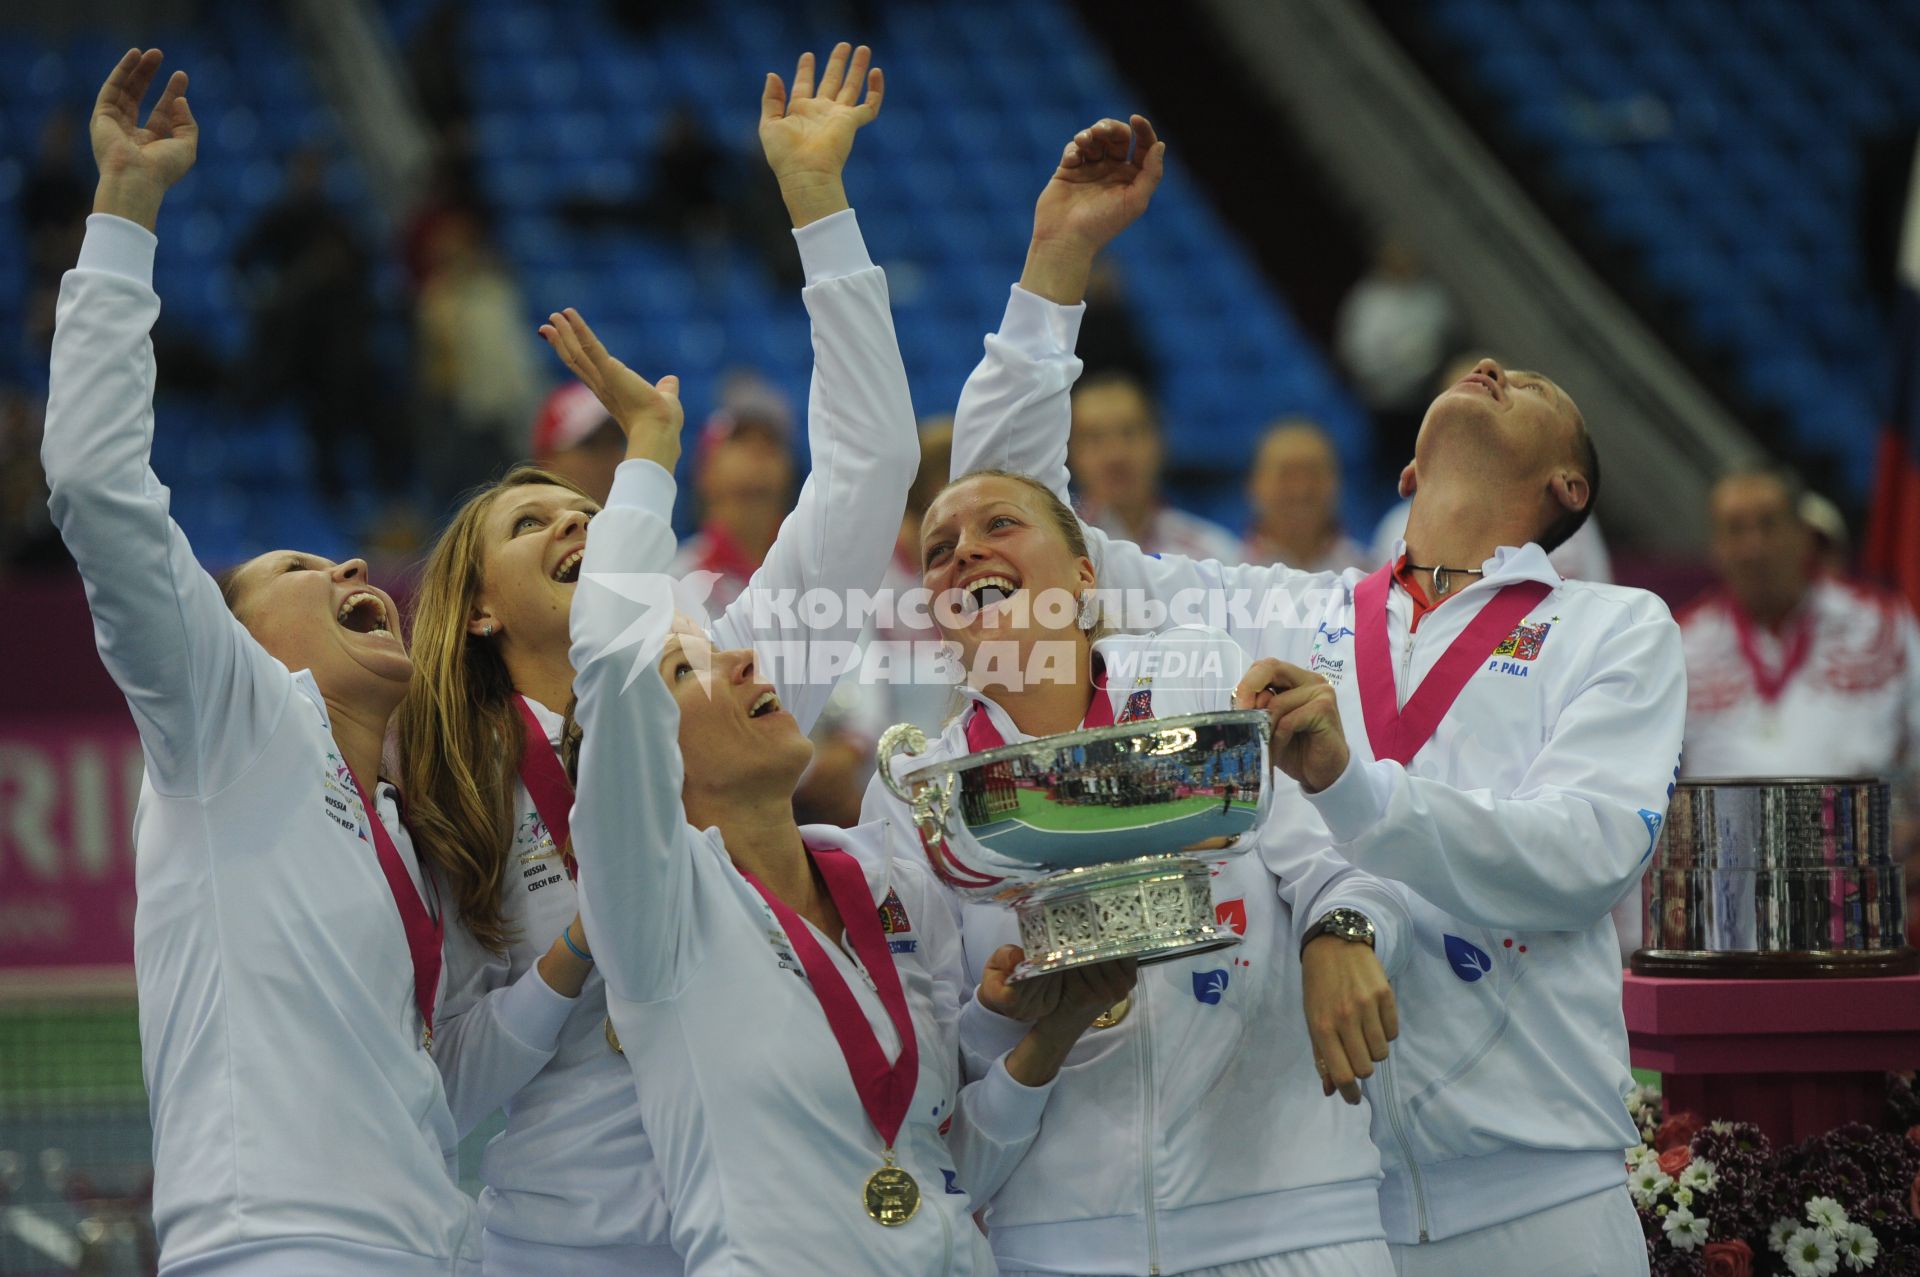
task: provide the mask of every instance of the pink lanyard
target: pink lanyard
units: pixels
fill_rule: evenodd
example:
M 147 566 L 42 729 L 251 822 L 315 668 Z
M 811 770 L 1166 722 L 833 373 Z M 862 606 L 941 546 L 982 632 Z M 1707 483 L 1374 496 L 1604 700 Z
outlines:
M 577 877 L 577 865 L 570 849 L 570 811 L 574 795 L 556 751 L 551 745 L 545 728 L 524 697 L 516 695 L 515 699 L 525 726 L 525 737 L 518 765 L 518 775 L 533 801 L 536 811 L 562 854 L 564 867 L 570 879 Z
M 969 753 L 975 753 L 1005 745 L 1004 738 L 987 713 L 984 706 L 976 703 L 967 721 L 965 732 Z M 1115 719 L 1111 702 L 1106 693 L 1106 675 L 1103 667 L 1096 667 L 1092 674 L 1093 696 L 1081 726 L 1082 730 L 1115 725 Z
M 422 1046 L 431 1047 L 438 984 L 441 971 L 444 922 L 436 910 L 431 912 L 411 881 L 394 842 L 357 775 L 349 769 L 361 802 L 378 860 L 393 897 L 403 925 L 414 972 L 415 1000 L 423 1025 Z M 432 882 L 424 864 L 421 868 L 422 883 Z
M 1784 656 L 1780 666 L 1772 671 L 1765 667 L 1758 651 L 1753 623 L 1738 604 L 1729 600 L 1729 609 L 1732 615 L 1740 651 L 1753 677 L 1755 688 L 1762 702 L 1770 705 L 1778 699 L 1791 679 L 1806 662 L 1810 654 L 1814 627 L 1810 607 L 1796 618 L 1785 640 Z
M 859 959 L 870 976 L 902 1043 L 898 1057 L 889 1065 L 878 1038 L 843 977 L 800 916 L 749 873 L 741 872 L 772 910 L 801 963 L 845 1061 L 865 1113 L 890 1151 L 910 1105 L 918 1082 L 918 1044 L 902 984 L 859 863 L 850 855 L 837 849 L 808 847 Z
M 1449 646 L 1401 708 L 1397 708 L 1397 691 L 1387 630 L 1387 601 L 1392 571 L 1384 567 L 1362 580 L 1355 588 L 1356 670 L 1366 730 L 1374 758 L 1407 764 L 1431 737 L 1464 687 L 1499 642 L 1552 590 L 1548 583 L 1537 581 L 1515 582 L 1496 593 Z

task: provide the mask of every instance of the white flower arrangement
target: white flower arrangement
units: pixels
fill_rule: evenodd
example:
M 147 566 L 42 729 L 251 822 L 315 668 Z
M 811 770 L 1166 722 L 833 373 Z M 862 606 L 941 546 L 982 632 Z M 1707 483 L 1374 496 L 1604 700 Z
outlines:
M 1840 1203 L 1831 1197 L 1817 1196 L 1807 1200 L 1805 1211 L 1808 1221 L 1818 1228 L 1836 1234 L 1849 1223 L 1848 1215 Z
M 1843 1262 L 1851 1272 L 1864 1272 L 1874 1265 L 1881 1247 L 1867 1225 L 1850 1221 L 1844 1208 L 1831 1197 L 1814 1197 L 1805 1204 L 1806 1223 L 1788 1218 L 1777 1219 L 1768 1232 L 1768 1246 L 1784 1258 L 1793 1277 L 1831 1277 Z
M 1699 1158 L 1691 1161 L 1678 1177 L 1678 1183 L 1683 1187 L 1701 1193 L 1711 1192 L 1718 1184 L 1717 1169 L 1712 1161 L 1704 1158 Z
M 1837 1248 L 1842 1259 L 1850 1270 L 1856 1272 L 1865 1271 L 1873 1265 L 1879 1253 L 1879 1244 L 1869 1229 L 1863 1224 L 1852 1222 L 1836 1233 Z
M 1706 1243 L 1710 1234 L 1710 1220 L 1706 1217 L 1697 1217 L 1683 1204 L 1668 1213 L 1662 1225 L 1666 1238 L 1676 1249 L 1690 1251 Z
M 1832 1233 L 1822 1228 L 1802 1226 L 1788 1238 L 1783 1252 L 1790 1272 L 1795 1277 L 1832 1277 L 1838 1266 L 1837 1244 Z

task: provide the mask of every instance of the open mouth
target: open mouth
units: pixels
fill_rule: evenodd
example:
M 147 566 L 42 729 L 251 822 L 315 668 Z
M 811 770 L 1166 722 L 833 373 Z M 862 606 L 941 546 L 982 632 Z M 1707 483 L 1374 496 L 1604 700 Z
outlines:
M 1490 395 L 1496 400 L 1500 399 L 1500 391 L 1497 383 L 1490 377 L 1482 373 L 1474 372 L 1463 378 L 1462 384 L 1470 384 L 1484 387 Z
M 977 578 L 962 588 L 977 610 L 982 610 L 1007 600 L 1020 588 L 1017 583 L 1005 576 L 991 575 Z
M 584 546 L 575 548 L 563 558 L 552 573 L 552 580 L 561 583 L 573 583 L 577 581 L 583 559 Z
M 777 696 L 773 691 L 769 690 L 762 693 L 749 708 L 748 714 L 750 718 L 759 718 L 779 711 L 781 707 Z
M 341 626 L 354 632 L 364 634 L 390 636 L 385 604 L 375 595 L 366 591 L 357 591 L 347 597 L 338 610 L 336 619 Z

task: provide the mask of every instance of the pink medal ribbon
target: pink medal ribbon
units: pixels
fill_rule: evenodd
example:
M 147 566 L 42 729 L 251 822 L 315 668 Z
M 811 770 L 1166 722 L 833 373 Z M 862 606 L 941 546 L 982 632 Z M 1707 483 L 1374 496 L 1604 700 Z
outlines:
M 902 1042 L 899 1056 L 889 1065 L 876 1034 L 849 987 L 804 920 L 749 872 L 741 873 L 769 905 L 801 963 L 844 1058 L 864 1110 L 890 1152 L 918 1085 L 918 1044 L 902 983 L 859 862 L 841 849 L 807 847 L 839 913 L 856 955 L 868 973 Z
M 1553 588 L 1546 582 L 1528 581 L 1508 585 L 1493 596 L 1440 657 L 1401 709 L 1397 709 L 1397 691 L 1387 630 L 1387 605 L 1392 569 L 1384 567 L 1360 581 L 1355 589 L 1356 669 L 1366 731 L 1374 758 L 1407 764 L 1432 736 L 1463 688 L 1492 651 Z
M 1754 625 L 1739 605 L 1729 600 L 1729 609 L 1733 618 L 1739 647 L 1744 660 L 1752 674 L 1756 691 L 1763 703 L 1770 705 L 1777 701 L 1794 675 L 1806 662 L 1810 654 L 1814 627 L 1810 607 L 1794 620 L 1790 633 L 1786 637 L 1782 663 L 1777 669 L 1768 669 L 1761 658 L 1757 647 Z
M 992 721 L 982 705 L 976 703 L 967 721 L 965 732 L 969 753 L 975 753 L 1005 745 L 1005 739 Z M 1115 718 L 1110 699 L 1106 693 L 1107 685 L 1104 667 L 1097 664 L 1092 674 L 1093 696 L 1081 726 L 1082 730 L 1115 725 Z
M 401 918 L 414 971 L 416 1006 L 423 1024 L 422 1047 L 431 1047 L 436 999 L 441 971 L 444 920 L 435 909 L 431 912 L 411 880 L 395 844 L 357 775 L 348 767 L 361 802 L 376 853 Z M 426 867 L 421 865 L 421 880 L 428 885 L 432 881 Z
M 529 794 L 537 812 L 563 857 L 563 865 L 570 879 L 577 879 L 577 864 L 570 850 L 570 813 L 574 792 L 568 781 L 556 750 L 552 746 L 544 726 L 524 697 L 516 695 L 515 699 L 525 726 L 525 737 L 518 765 L 518 775 Z

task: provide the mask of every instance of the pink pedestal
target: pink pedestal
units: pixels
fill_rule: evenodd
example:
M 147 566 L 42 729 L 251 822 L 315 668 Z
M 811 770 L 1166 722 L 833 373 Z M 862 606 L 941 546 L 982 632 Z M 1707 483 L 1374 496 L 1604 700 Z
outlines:
M 1864 979 L 1718 980 L 1646 977 L 1628 972 L 1624 978 L 1624 1007 L 1633 1065 L 1660 1072 L 1668 1112 L 1694 1111 L 1704 1118 L 1753 1122 L 1777 1142 L 1794 1142 L 1853 1120 L 1877 1125 L 1883 1110 L 1884 1072 L 1920 1068 L 1920 975 Z

